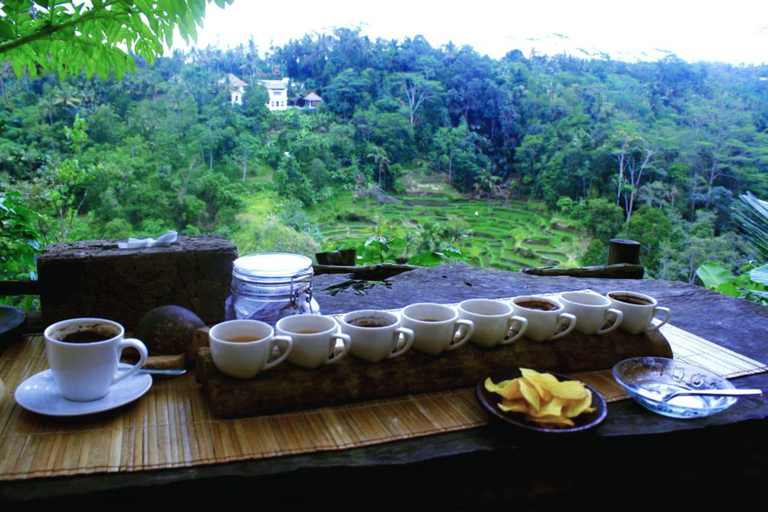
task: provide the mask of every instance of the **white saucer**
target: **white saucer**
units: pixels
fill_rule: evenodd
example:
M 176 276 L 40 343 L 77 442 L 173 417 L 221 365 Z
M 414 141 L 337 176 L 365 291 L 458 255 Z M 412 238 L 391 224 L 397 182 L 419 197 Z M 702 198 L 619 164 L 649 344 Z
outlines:
M 61 395 L 53 377 L 51 370 L 45 370 L 23 381 L 15 391 L 14 398 L 21 407 L 36 413 L 52 416 L 76 416 L 96 413 L 110 410 L 134 401 L 146 393 L 152 385 L 152 377 L 148 374 L 137 373 L 115 384 L 106 396 L 97 400 L 85 402 L 79 402 L 67 400 Z

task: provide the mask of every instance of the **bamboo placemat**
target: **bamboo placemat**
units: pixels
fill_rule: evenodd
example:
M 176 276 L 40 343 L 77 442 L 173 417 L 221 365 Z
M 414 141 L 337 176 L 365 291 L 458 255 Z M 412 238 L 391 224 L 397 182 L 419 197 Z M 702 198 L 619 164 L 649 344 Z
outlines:
M 212 417 L 202 391 L 192 375 L 168 380 L 156 380 L 151 390 L 137 401 L 112 411 L 76 418 L 49 418 L 25 411 L 13 401 L 12 393 L 22 381 L 47 368 L 42 337 L 34 336 L 9 346 L 0 358 L 0 377 L 7 387 L 0 403 L 0 480 L 16 480 L 32 478 L 108 472 L 127 472 L 156 469 L 186 467 L 321 451 L 339 450 L 483 426 L 490 420 L 478 404 L 472 388 L 368 402 L 271 416 L 224 420 Z M 767 371 L 767 366 L 669 325 L 662 328 L 677 357 L 701 364 L 730 378 Z M 577 375 L 598 389 L 610 402 L 626 398 L 607 370 Z

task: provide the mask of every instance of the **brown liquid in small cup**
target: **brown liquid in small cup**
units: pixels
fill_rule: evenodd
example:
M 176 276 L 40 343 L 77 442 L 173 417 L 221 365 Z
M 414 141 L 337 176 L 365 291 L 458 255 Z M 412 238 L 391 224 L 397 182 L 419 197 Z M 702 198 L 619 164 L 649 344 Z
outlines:
M 256 338 L 252 336 L 239 336 L 237 337 L 229 338 L 223 340 L 225 341 L 239 343 L 245 343 L 250 342 L 257 341 L 262 338 Z
M 294 332 L 297 334 L 317 334 L 325 331 L 321 330 L 311 329 L 306 329 L 304 330 L 298 330 Z
M 529 309 L 545 311 L 553 311 L 559 308 L 557 305 L 544 301 L 528 300 L 514 303 L 520 307 Z
M 650 305 L 654 303 L 647 299 L 641 297 L 628 295 L 610 295 L 610 297 L 618 301 L 630 304 L 639 305 Z
M 393 324 L 394 322 L 381 318 L 361 317 L 363 318 L 358 318 L 348 321 L 349 324 L 359 327 L 373 328 L 382 327 L 388 326 Z
M 421 321 L 422 322 L 441 322 L 442 320 L 438 318 L 418 318 L 417 320 Z
M 108 340 L 114 337 L 117 334 L 103 334 L 103 333 L 90 330 L 80 331 L 66 334 L 58 339 L 63 342 L 70 343 L 83 344 L 100 342 Z

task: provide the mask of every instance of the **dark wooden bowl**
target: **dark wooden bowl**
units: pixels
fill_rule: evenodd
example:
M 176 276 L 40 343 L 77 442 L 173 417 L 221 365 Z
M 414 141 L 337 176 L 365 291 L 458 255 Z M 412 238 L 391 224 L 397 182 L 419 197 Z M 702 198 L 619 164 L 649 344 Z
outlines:
M 26 314 L 21 310 L 17 308 L 9 306 L 0 306 L 0 349 L 4 348 L 7 343 L 19 338 L 23 331 L 26 323 Z
M 477 397 L 481 405 L 497 419 L 511 426 L 531 432 L 546 434 L 573 434 L 587 431 L 596 427 L 604 420 L 607 414 L 607 405 L 602 396 L 592 387 L 584 383 L 581 383 L 592 392 L 592 402 L 591 407 L 595 409 L 593 413 L 584 413 L 571 420 L 576 424 L 572 427 L 544 427 L 534 422 L 526 421 L 524 413 L 506 412 L 502 411 L 498 406 L 502 399 L 500 395 L 485 390 L 485 378 L 478 383 L 476 390 Z M 490 376 L 495 383 L 520 377 L 521 373 L 519 368 L 508 373 Z M 560 381 L 577 379 L 558 373 L 548 372 L 555 376 Z

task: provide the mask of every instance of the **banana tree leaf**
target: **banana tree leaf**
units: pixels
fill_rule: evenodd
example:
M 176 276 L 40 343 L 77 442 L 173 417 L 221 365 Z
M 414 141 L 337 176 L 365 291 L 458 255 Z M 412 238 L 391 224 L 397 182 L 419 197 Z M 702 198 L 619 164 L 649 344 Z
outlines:
M 708 263 L 703 265 L 702 265 L 697 269 L 696 273 L 706 287 L 711 287 L 715 288 L 734 279 L 734 276 L 724 268 L 714 263 Z
M 757 283 L 763 284 L 768 286 L 768 264 L 766 264 L 754 269 L 750 272 L 750 276 L 751 280 Z
M 734 280 L 719 284 L 716 288 L 716 291 L 724 295 L 735 297 L 740 297 L 742 294 L 741 290 L 738 286 Z

